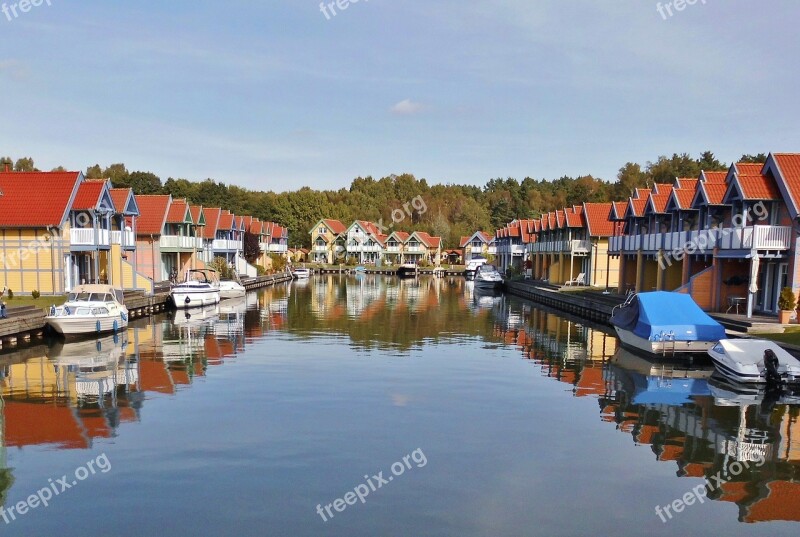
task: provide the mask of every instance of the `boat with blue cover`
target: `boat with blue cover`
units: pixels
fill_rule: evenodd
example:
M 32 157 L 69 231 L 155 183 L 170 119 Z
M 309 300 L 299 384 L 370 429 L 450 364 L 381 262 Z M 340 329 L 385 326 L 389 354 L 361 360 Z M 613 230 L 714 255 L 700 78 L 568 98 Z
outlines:
M 623 304 L 615 307 L 610 320 L 624 346 L 653 355 L 682 354 L 704 354 L 721 340 L 726 339 L 725 328 L 705 313 L 688 294 L 658 291 L 649 293 L 630 294 Z

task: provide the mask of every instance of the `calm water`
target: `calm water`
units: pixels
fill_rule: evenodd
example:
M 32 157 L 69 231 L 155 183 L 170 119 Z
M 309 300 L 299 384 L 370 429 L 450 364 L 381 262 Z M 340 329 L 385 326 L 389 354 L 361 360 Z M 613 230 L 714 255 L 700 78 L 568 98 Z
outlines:
M 706 381 L 704 371 L 664 371 L 618 349 L 614 336 L 507 297 L 480 296 L 461 279 L 405 281 L 388 278 L 341 278 L 336 275 L 271 289 L 216 310 L 139 322 L 122 338 L 32 348 L 0 356 L 2 391 L 0 494 L 8 524 L 0 517 L 2 535 L 287 535 L 477 536 L 564 535 L 798 535 L 800 516 L 800 437 L 797 408 L 745 399 Z M 689 494 L 686 503 L 671 508 L 663 523 L 655 510 Z M 704 476 L 711 478 L 711 491 L 703 490 Z

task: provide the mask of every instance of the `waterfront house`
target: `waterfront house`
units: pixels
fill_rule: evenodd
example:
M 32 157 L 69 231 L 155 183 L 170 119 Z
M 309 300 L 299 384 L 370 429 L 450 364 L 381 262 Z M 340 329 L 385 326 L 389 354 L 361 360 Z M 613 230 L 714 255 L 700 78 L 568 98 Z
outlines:
M 205 220 L 205 226 L 203 227 L 201 236 L 202 240 L 202 249 L 199 255 L 200 260 L 206 264 L 212 262 L 214 258 L 214 241 L 216 240 L 219 222 L 222 210 L 219 208 L 214 208 L 204 207 L 203 212 Z
M 280 256 L 287 257 L 288 253 L 288 244 L 289 240 L 288 233 L 288 228 L 285 227 L 273 222 L 267 222 L 267 232 L 269 239 L 269 252 Z
M 160 244 L 162 275 L 168 278 L 170 274 L 176 273 L 179 280 L 183 280 L 186 271 L 198 268 L 198 253 L 203 250 L 202 237 L 198 233 L 200 226 L 194 220 L 190 206 L 185 199 L 171 200 L 163 231 L 160 237 Z
M 382 235 L 376 224 L 366 221 L 354 221 L 343 234 L 345 241 L 345 251 L 347 259 L 355 259 L 358 264 L 376 264 L 383 256 L 384 248 L 387 236 Z M 420 250 L 419 255 L 423 254 Z
M 160 239 L 164 229 L 171 202 L 171 195 L 137 195 L 136 200 L 141 212 L 136 230 L 137 250 L 137 258 L 139 271 L 155 282 L 167 281 L 170 275 L 162 266 L 162 259 Z
M 241 233 L 237 225 L 235 216 L 230 212 L 226 210 L 222 210 L 219 217 L 215 237 L 212 246 L 212 251 L 213 257 L 221 257 L 225 259 L 228 264 L 233 265 L 242 249 L 242 242 Z
M 484 231 L 477 231 L 470 236 L 461 237 L 459 246 L 462 250 L 461 255 L 465 264 L 475 257 L 482 257 L 493 261 L 497 254 L 496 237 Z
M 403 258 L 404 262 L 409 262 L 427 264 L 438 266 L 441 264 L 441 253 L 442 239 L 439 237 L 433 237 L 426 232 L 416 231 L 410 235 L 403 248 Z
M 411 236 L 410 233 L 399 231 L 393 231 L 387 238 L 385 244 L 384 257 L 387 263 L 391 265 L 398 265 L 404 263 L 404 252 L 406 244 Z
M 343 240 L 340 240 L 340 236 L 347 231 L 347 227 L 339 221 L 334 219 L 322 219 L 315 224 L 310 231 L 311 236 L 312 256 L 313 261 L 317 263 L 330 264 L 335 263 L 340 251 L 344 248 Z M 337 250 L 337 241 L 341 242 L 341 250 Z

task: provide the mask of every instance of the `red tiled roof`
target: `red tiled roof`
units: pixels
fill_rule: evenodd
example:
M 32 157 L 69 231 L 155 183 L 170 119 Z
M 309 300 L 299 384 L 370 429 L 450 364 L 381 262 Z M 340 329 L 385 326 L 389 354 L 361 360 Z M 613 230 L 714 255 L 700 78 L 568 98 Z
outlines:
M 773 178 L 760 174 L 753 175 L 737 174 L 736 179 L 746 200 L 779 200 L 783 198 Z
M 604 237 L 613 236 L 615 223 L 609 220 L 612 203 L 584 203 L 584 208 L 587 227 L 589 236 Z
M 725 183 L 728 173 L 729 172 L 723 171 L 703 171 L 702 174 L 705 182 L 710 183 Z
M 333 234 L 339 235 L 347 230 L 347 227 L 343 223 L 338 220 L 332 219 L 324 219 L 323 221 L 326 226 L 331 230 Z
M 201 212 L 204 214 L 203 207 L 195 205 L 190 205 L 190 211 L 193 222 L 197 225 L 199 225 Z
M 142 236 L 147 235 L 161 235 L 170 204 L 170 195 L 137 195 L 136 200 L 141 213 L 137 221 L 137 234 Z
M 721 205 L 728 187 L 723 183 L 713 182 L 701 182 L 701 188 L 705 194 L 708 205 Z
M 221 208 L 204 208 L 203 210 L 206 220 L 206 225 L 203 231 L 203 238 L 208 239 L 215 239 L 218 227 L 218 223 L 221 212 Z
M 77 191 L 80 172 L 0 172 L 0 227 L 11 228 L 60 226 L 65 219 L 73 193 Z M 38 196 L 37 193 L 47 193 L 43 196 Z
M 400 242 L 405 243 L 411 235 L 409 233 L 400 231 L 396 231 L 391 235 L 394 235 Z
M 441 237 L 433 237 L 427 233 L 422 231 L 418 231 L 414 233 L 426 246 L 435 248 L 441 246 Z
M 649 197 L 649 206 L 657 213 L 664 213 L 673 188 L 671 185 L 659 185 L 660 187 L 657 194 L 652 192 Z
M 573 208 L 565 210 L 566 226 L 568 227 L 583 228 L 586 223 L 582 207 L 577 211 Z
M 645 200 L 650 193 L 652 189 L 646 188 L 636 188 L 633 196 L 633 199 L 642 199 L 643 197 Z
M 664 183 L 655 183 L 652 192 L 656 194 L 664 194 L 666 189 L 667 190 L 671 190 L 674 186 L 672 184 Z
M 259 219 L 254 217 L 251 222 L 249 229 L 249 233 L 257 235 L 261 235 L 263 231 L 263 222 Z
M 625 213 L 627 209 L 628 202 L 624 201 L 616 201 L 611 203 L 608 217 L 609 220 L 623 220 Z
M 741 163 L 741 162 L 734 165 L 737 173 L 742 174 L 750 175 L 757 174 L 761 174 L 764 168 L 764 164 L 756 163 Z
M 784 184 L 789 194 L 792 198 L 793 204 L 795 208 L 800 208 L 800 154 L 773 154 L 772 157 L 777 165 Z
M 223 230 L 228 231 L 232 229 L 234 225 L 234 215 L 227 210 L 223 210 L 220 215 L 218 226 L 218 228 Z
M 564 227 L 565 223 L 565 210 L 561 209 L 563 210 L 559 210 L 555 211 L 556 220 L 556 224 L 559 229 Z
M 188 202 L 184 199 L 177 199 L 172 201 L 170 208 L 167 215 L 167 222 L 180 224 L 185 222 L 186 215 L 189 208 Z
M 629 214 L 635 217 L 640 217 L 644 215 L 644 209 L 646 205 L 649 198 L 645 197 L 643 198 L 631 198 L 628 203 L 625 215 L 627 216 Z
M 111 188 L 109 191 L 117 213 L 120 214 L 124 213 L 130 196 L 134 194 L 131 188 Z
M 72 210 L 89 210 L 96 209 L 100 202 L 101 195 L 106 185 L 106 181 L 86 181 L 80 185 L 72 206 Z
M 744 521 L 749 523 L 765 521 L 787 521 L 800 522 L 800 504 L 796 501 L 800 493 L 800 483 L 778 480 L 769 482 L 766 486 L 767 492 L 766 497 L 758 499 L 749 506 Z

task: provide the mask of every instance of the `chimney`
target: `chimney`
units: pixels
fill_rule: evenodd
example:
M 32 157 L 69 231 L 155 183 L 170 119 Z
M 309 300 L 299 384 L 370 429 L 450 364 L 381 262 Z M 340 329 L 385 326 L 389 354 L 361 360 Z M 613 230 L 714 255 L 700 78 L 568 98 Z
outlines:
M 4 172 L 6 173 L 10 172 L 10 166 L 9 162 L 5 162 L 4 165 Z

